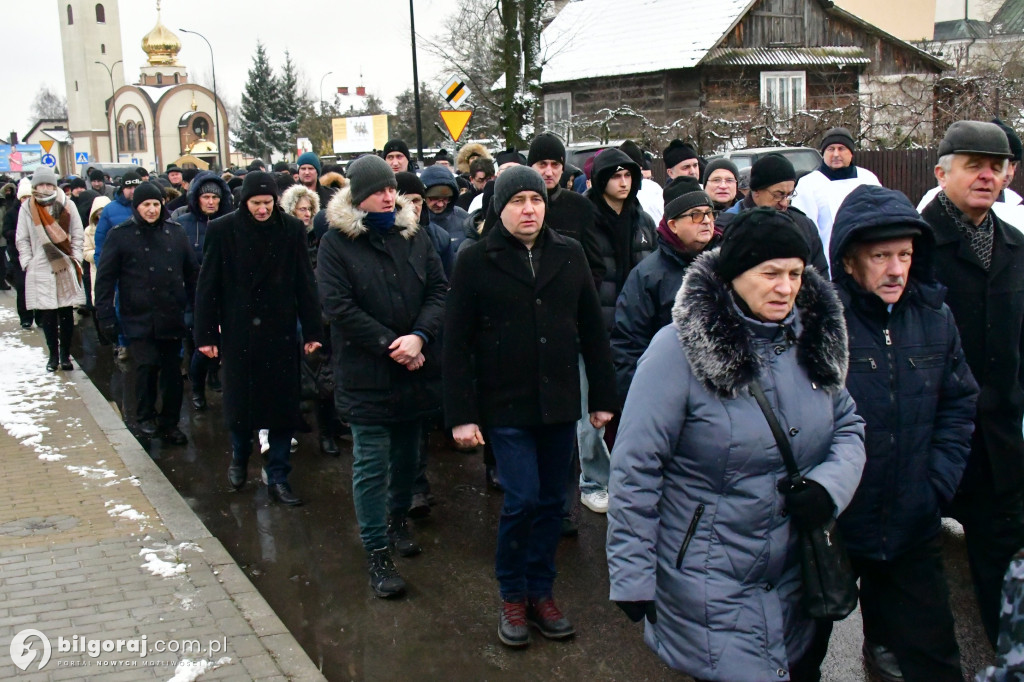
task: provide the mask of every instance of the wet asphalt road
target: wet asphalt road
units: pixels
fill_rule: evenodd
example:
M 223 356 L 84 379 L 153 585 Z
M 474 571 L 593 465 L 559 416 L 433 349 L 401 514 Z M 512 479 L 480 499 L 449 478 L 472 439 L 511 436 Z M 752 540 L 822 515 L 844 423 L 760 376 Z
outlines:
M 351 439 L 340 439 L 341 457 L 331 459 L 319 453 L 316 434 L 298 434 L 299 448 L 292 456 L 291 486 L 307 505 L 289 509 L 271 503 L 259 479 L 256 454 L 250 462 L 250 480 L 241 492 L 231 492 L 225 477 L 231 453 L 221 415 L 219 394 L 208 390 L 209 410 L 193 413 L 187 383 L 181 428 L 191 438 L 187 448 L 164 447 L 157 439 L 148 451 L 187 502 L 231 554 L 329 680 L 689 680 L 668 668 L 643 644 L 641 626 L 632 624 L 607 600 L 608 582 L 604 553 L 605 517 L 578 508 L 579 538 L 563 540 L 559 550 L 556 598 L 577 627 L 577 637 L 567 642 L 546 641 L 534 633 L 534 643 L 527 650 L 511 651 L 498 642 L 496 632 L 499 601 L 492 563 L 501 495 L 485 489 L 482 456 L 449 450 L 439 432 L 431 435 L 430 480 L 438 502 L 427 520 L 415 522 L 416 539 L 425 547 L 422 556 L 395 560 L 410 589 L 400 600 L 376 600 L 368 586 L 351 494 Z M 961 538 L 952 526 L 944 535 L 948 577 L 954 605 L 966 679 L 991 662 L 992 655 L 977 619 Z M 825 681 L 858 682 L 868 679 L 861 662 L 859 613 L 836 625 L 824 670 Z M 110 347 L 98 347 L 90 320 L 79 326 L 76 358 L 103 394 L 117 404 L 122 382 L 113 364 Z

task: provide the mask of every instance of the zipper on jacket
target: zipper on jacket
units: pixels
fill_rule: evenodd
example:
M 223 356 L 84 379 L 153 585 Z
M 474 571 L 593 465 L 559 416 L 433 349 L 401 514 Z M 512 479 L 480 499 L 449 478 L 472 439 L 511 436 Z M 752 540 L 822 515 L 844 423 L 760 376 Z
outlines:
M 676 569 L 680 569 L 687 549 L 695 533 L 697 525 L 705 509 L 705 505 L 701 502 L 697 507 L 687 530 L 682 544 L 677 557 Z
M 884 328 L 883 331 L 885 339 L 885 345 L 888 346 L 892 346 L 892 342 L 889 330 L 888 328 Z
M 532 250 L 528 249 L 527 251 L 528 255 L 528 261 L 531 271 L 532 276 L 536 279 L 536 273 L 534 267 L 533 259 L 532 254 Z
M 856 358 L 850 360 L 850 364 L 857 363 L 869 363 L 872 370 L 877 370 L 877 365 L 875 360 L 871 356 L 866 358 Z
M 923 363 L 940 359 L 944 357 L 942 354 L 932 354 L 934 355 L 922 356 L 916 358 L 917 361 Z M 915 358 L 911 357 L 908 358 L 908 362 L 911 367 L 917 369 L 919 365 L 915 363 Z

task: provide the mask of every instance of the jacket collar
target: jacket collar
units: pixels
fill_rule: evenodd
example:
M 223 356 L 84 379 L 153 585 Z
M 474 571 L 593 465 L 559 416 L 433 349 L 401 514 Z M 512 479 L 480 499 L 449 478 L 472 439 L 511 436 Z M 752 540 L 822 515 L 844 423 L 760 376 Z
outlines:
M 539 237 L 536 246 L 543 255 L 539 260 L 539 266 L 535 280 L 523 268 L 518 252 L 527 249 L 524 245 L 509 234 L 499 221 L 486 235 L 486 255 L 499 269 L 539 291 L 559 274 L 568 260 L 570 254 L 567 239 L 545 224 Z
M 958 246 L 957 257 L 962 260 L 970 262 L 980 268 L 981 265 L 969 244 L 943 207 L 937 197 L 929 203 L 921 213 L 923 218 L 933 226 L 936 247 L 954 244 Z M 989 279 L 994 276 L 1018 258 L 1017 250 L 1024 248 L 1024 235 L 1019 230 L 1010 227 L 992 211 L 991 213 L 993 224 L 993 248 L 992 259 L 988 272 Z
M 336 193 L 327 205 L 326 216 L 330 229 L 335 229 L 348 238 L 353 240 L 368 232 L 369 228 L 362 222 L 367 213 L 362 211 L 353 205 L 351 199 L 351 191 L 349 187 L 345 187 Z M 396 215 L 395 226 L 401 236 L 407 240 L 411 239 L 420 229 L 415 217 L 414 211 L 411 205 L 403 195 L 398 195 L 396 199 Z
M 757 350 L 754 331 L 734 303 L 730 287 L 715 274 L 721 249 L 701 253 L 688 270 L 676 298 L 672 316 L 679 339 L 694 374 L 707 388 L 724 397 L 734 396 L 760 375 L 764 362 Z M 812 269 L 806 269 L 796 303 L 797 315 L 800 325 L 792 330 L 796 335 L 798 361 L 813 381 L 826 390 L 838 390 L 844 385 L 848 362 L 847 333 L 841 303 L 834 287 Z

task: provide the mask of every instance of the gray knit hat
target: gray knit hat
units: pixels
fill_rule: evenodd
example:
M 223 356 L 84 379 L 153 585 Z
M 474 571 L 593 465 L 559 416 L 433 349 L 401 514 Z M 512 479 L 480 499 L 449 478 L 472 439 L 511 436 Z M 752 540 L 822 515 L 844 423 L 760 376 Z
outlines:
M 394 172 L 382 158 L 373 154 L 366 154 L 349 163 L 346 170 L 353 206 L 357 207 L 371 195 L 387 187 L 398 189 Z
M 538 172 L 529 166 L 516 165 L 508 168 L 499 175 L 495 181 L 492 205 L 495 214 L 499 216 L 509 200 L 519 192 L 528 191 L 534 191 L 541 195 L 547 203 L 547 193 L 544 181 Z
M 55 186 L 59 183 L 56 175 L 53 170 L 46 166 L 39 166 L 33 173 L 31 177 L 31 187 L 34 188 L 41 184 L 49 184 Z

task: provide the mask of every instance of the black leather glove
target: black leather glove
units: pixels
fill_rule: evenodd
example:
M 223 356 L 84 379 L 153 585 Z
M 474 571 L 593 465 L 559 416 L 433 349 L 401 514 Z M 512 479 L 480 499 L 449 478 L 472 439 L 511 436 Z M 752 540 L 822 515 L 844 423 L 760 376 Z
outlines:
M 646 616 L 647 620 L 652 624 L 657 623 L 657 613 L 654 601 L 616 601 L 615 604 L 629 617 L 632 622 L 639 622 Z
M 832 517 L 835 509 L 832 499 L 826 489 L 814 480 L 804 479 L 802 486 L 791 488 L 785 492 L 786 507 L 793 523 L 800 531 L 808 531 L 822 526 Z

